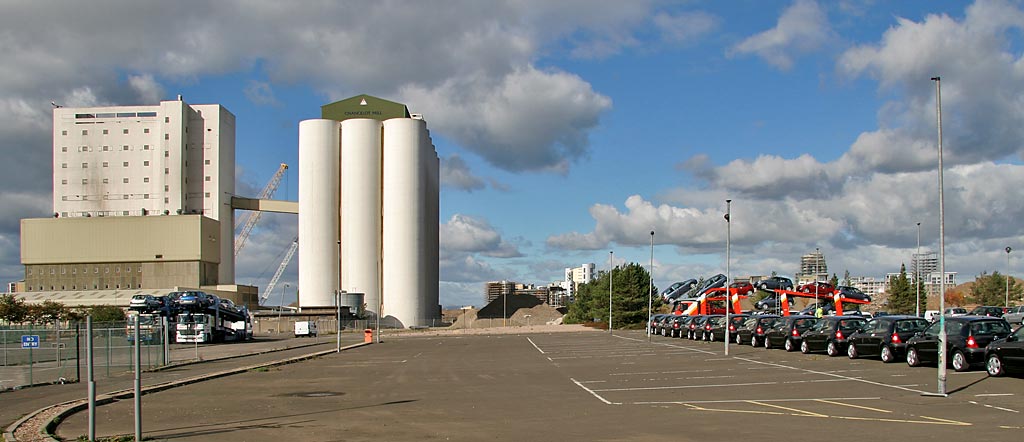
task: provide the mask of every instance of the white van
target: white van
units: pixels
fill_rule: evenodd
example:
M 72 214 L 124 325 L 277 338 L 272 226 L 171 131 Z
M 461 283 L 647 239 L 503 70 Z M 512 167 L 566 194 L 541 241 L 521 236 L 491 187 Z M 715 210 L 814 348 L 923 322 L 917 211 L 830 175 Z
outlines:
M 294 332 L 294 337 L 307 337 L 305 336 L 313 337 L 317 337 L 317 327 L 315 321 L 299 321 L 295 323 Z

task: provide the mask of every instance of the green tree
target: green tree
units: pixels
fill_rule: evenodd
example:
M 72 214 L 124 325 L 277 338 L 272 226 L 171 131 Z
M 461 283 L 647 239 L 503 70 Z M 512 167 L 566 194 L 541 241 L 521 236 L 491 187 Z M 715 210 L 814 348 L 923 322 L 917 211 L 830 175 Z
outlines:
M 613 268 L 612 294 L 613 326 L 617 328 L 645 323 L 648 317 L 648 289 L 650 285 L 650 275 L 641 264 L 631 263 Z M 608 319 L 609 279 L 609 272 L 600 272 L 597 277 L 589 283 L 580 285 L 574 303 L 570 304 L 566 317 L 566 323 L 581 323 L 596 320 L 606 323 Z M 660 297 L 654 296 L 652 309 L 657 310 L 661 305 Z M 656 286 L 652 292 L 657 293 Z
M 851 281 L 849 269 L 844 272 L 843 283 L 843 285 L 847 286 L 851 285 Z
M 28 310 L 23 300 L 11 294 L 0 294 L 0 321 L 3 321 L 9 324 L 14 323 L 19 323 L 25 320 Z
M 120 307 L 105 305 L 95 306 L 88 310 L 88 314 L 92 316 L 94 322 L 105 322 L 124 321 L 126 318 L 125 312 Z
M 835 287 L 839 286 L 839 281 L 838 277 L 834 272 L 829 282 L 834 287 Z
M 891 313 L 904 314 L 915 314 L 917 310 L 915 303 L 917 299 L 917 292 L 907 276 L 905 264 L 901 264 L 900 275 L 891 281 L 887 308 Z M 926 296 L 922 296 L 920 310 L 925 311 Z
M 61 303 L 47 300 L 42 303 L 29 305 L 26 318 L 33 323 L 40 324 L 54 323 L 66 317 L 65 306 Z
M 995 270 L 990 276 L 985 272 L 976 277 L 975 282 L 971 288 L 971 292 L 970 297 L 972 301 L 981 305 L 989 305 L 1000 306 L 1004 305 L 1006 301 L 1007 285 L 1007 276 L 1001 274 Z M 1022 288 L 1015 279 L 1010 278 L 1009 283 L 1009 298 L 1013 300 L 1020 299 Z

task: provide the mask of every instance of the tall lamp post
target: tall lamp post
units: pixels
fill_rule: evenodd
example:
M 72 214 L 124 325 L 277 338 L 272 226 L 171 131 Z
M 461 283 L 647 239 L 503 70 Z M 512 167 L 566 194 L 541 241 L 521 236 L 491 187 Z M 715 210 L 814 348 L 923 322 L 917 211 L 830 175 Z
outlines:
M 655 230 L 650 230 L 651 242 L 650 254 L 649 277 L 649 297 L 647 329 L 647 333 L 648 341 L 651 342 L 651 324 L 653 316 L 653 266 L 654 244 Z
M 727 211 L 724 217 L 727 223 L 727 254 L 726 258 L 727 274 L 727 279 L 725 283 L 726 289 L 725 312 L 726 310 L 725 321 L 724 350 L 724 355 L 729 355 L 730 331 L 731 320 L 730 315 L 730 302 L 732 298 L 732 294 L 730 290 L 731 272 L 731 215 L 731 199 L 726 199 Z
M 943 144 L 941 110 L 941 78 L 937 76 L 930 79 L 935 82 L 936 92 L 936 100 L 938 151 L 939 220 L 940 242 L 939 250 L 940 294 L 939 318 L 938 373 L 938 388 L 937 395 L 946 397 L 946 372 L 947 356 L 946 345 L 948 341 L 945 326 L 944 304 L 945 292 L 944 235 L 944 200 L 943 177 Z
M 614 271 L 613 263 L 613 259 L 614 251 L 610 251 L 609 258 L 609 316 L 608 320 L 609 332 L 611 335 L 612 331 L 612 289 L 613 285 L 612 283 L 613 269 Z
M 914 261 L 915 279 L 914 277 L 916 292 L 915 315 L 919 317 L 921 316 L 920 307 L 920 288 L 921 284 L 920 277 L 920 242 L 921 222 L 917 222 L 917 250 Z
M 1010 265 L 1010 257 L 1011 247 L 1007 246 L 1005 250 L 1007 254 L 1006 280 L 1006 290 L 1005 307 L 1009 309 L 1009 285 L 1010 277 L 1009 273 Z

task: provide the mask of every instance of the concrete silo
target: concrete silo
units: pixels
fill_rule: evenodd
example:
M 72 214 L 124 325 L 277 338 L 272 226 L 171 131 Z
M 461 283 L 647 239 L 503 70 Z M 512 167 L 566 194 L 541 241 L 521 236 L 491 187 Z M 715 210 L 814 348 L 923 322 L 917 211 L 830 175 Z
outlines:
M 334 295 L 339 283 L 339 178 L 340 142 L 339 123 L 331 120 L 317 119 L 299 122 L 299 212 L 298 216 L 299 250 L 299 307 L 334 307 Z
M 345 120 L 341 124 L 341 254 L 342 258 L 341 279 L 341 289 L 353 293 L 365 293 L 366 310 L 375 313 L 379 311 L 380 291 L 381 209 L 381 140 L 382 122 L 375 119 L 358 118 Z

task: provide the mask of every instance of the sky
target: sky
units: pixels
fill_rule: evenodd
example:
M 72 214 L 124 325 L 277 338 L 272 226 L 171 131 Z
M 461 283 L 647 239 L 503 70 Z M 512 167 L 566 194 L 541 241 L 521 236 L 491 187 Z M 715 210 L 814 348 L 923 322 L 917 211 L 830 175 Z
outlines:
M 920 236 L 922 251 L 939 251 L 940 237 L 935 75 L 941 78 L 946 269 L 965 282 L 984 272 L 1020 274 L 1023 251 L 1024 211 L 1016 189 L 1024 188 L 1024 3 L 1011 1 L 664 1 L 530 0 L 320 1 L 42 2 L 1 0 L 0 11 L 0 150 L 8 165 L 0 191 L 0 279 L 21 280 L 19 220 L 52 214 L 52 101 L 64 106 L 149 105 L 181 95 L 191 104 L 221 103 L 236 116 L 237 193 L 255 197 L 282 163 L 297 165 L 298 122 L 319 116 L 319 106 L 363 93 L 407 104 L 411 112 L 423 114 L 442 162 L 440 294 L 444 306 L 482 305 L 484 282 L 499 280 L 544 284 L 563 279 L 564 268 L 594 262 L 599 270 L 629 262 L 650 263 L 652 229 L 654 285 L 725 272 L 728 239 L 731 275 L 795 274 L 801 255 L 820 249 L 832 273 L 881 278 L 910 262 Z M 265 214 L 238 259 L 236 283 L 266 286 L 298 229 L 295 215 Z M 268 304 L 294 302 L 299 262 L 292 261 Z M 298 171 L 292 166 L 274 197 L 297 201 Z M 725 222 L 726 200 L 731 200 L 731 227 Z

